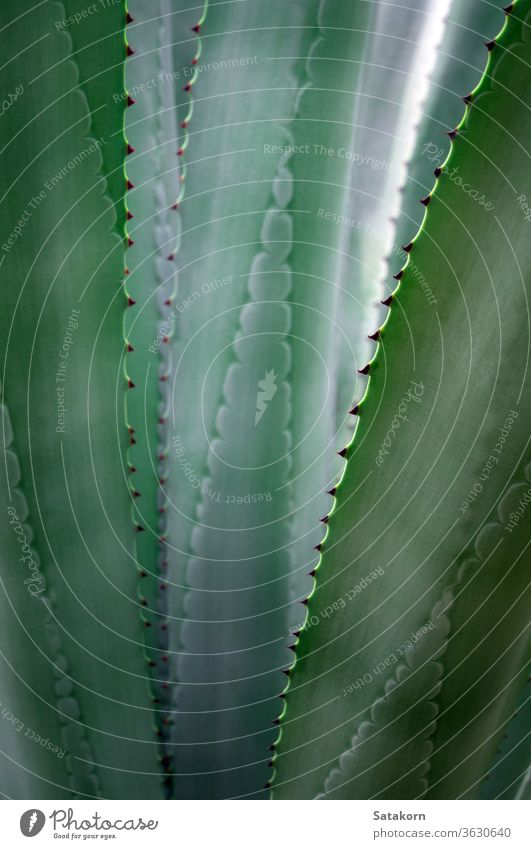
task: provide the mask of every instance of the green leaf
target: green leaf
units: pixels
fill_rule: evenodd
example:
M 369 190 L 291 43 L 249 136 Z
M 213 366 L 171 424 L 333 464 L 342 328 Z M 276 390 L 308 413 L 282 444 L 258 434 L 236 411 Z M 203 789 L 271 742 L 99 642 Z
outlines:
M 3 117 L 6 142 L 2 148 L 0 170 L 2 273 L 1 337 L 4 395 L 14 433 L 12 447 L 20 463 L 20 491 L 25 498 L 34 547 L 46 585 L 46 603 L 60 637 L 51 650 L 43 647 L 40 697 L 45 699 L 51 683 L 45 680 L 59 657 L 64 657 L 73 696 L 60 691 L 69 708 L 54 707 L 67 714 L 72 786 L 78 789 L 91 763 L 100 791 L 81 794 L 133 798 L 160 797 L 161 784 L 146 661 L 142 648 L 142 627 L 137 594 L 138 570 L 133 554 L 133 528 L 128 516 L 130 499 L 123 465 L 127 434 L 123 422 L 125 383 L 123 376 L 123 240 L 115 233 L 116 217 L 102 173 L 101 144 L 93 139 L 87 99 L 81 90 L 69 33 L 54 24 L 65 19 L 65 6 L 51 1 L 36 5 L 25 0 L 14 10 L 1 9 L 4 81 L 9 91 L 23 85 L 23 93 Z M 20 613 L 23 626 L 35 614 L 31 598 Z M 117 59 L 112 42 L 101 66 L 112 67 Z M 83 755 L 78 746 L 78 728 L 82 728 L 90 749 Z M 59 776 L 65 768 L 58 762 Z
M 531 762 L 531 734 L 529 729 L 531 712 L 530 683 L 529 678 L 520 696 L 516 710 L 507 727 L 494 763 L 489 775 L 483 785 L 481 793 L 482 798 L 491 799 L 503 799 L 526 798 L 524 794 Z
M 444 798 L 478 794 L 478 781 L 486 774 L 528 668 L 523 617 L 523 526 L 511 534 L 503 529 L 505 506 L 522 480 L 530 405 L 523 384 L 527 354 L 527 279 L 531 262 L 529 227 L 517 198 L 531 193 L 527 156 L 530 41 L 525 37 L 530 0 L 519 0 L 492 52 L 486 74 L 474 95 L 430 204 L 393 302 L 370 373 L 369 389 L 360 407 L 360 419 L 345 475 L 338 489 L 309 610 L 319 621 L 302 632 L 282 723 L 274 787 L 276 797 L 311 798 L 320 792 L 327 776 L 382 692 L 383 680 L 370 670 L 387 660 L 422 626 L 445 587 L 457 586 L 459 595 L 452 608 L 452 629 L 445 657 L 445 676 L 441 690 L 427 796 Z M 467 608 L 476 604 L 475 651 L 465 641 Z M 429 309 L 415 274 L 421 272 L 437 297 L 437 307 Z M 472 555 L 476 567 L 461 587 L 463 564 Z M 341 697 L 346 686 L 364 680 L 354 699 Z M 381 772 L 381 789 L 402 776 Z M 493 552 L 489 525 L 494 524 L 501 541 Z M 501 637 L 503 659 L 491 660 Z M 365 578 L 380 567 L 384 574 L 369 582 Z M 511 624 L 501 636 L 499 618 Z

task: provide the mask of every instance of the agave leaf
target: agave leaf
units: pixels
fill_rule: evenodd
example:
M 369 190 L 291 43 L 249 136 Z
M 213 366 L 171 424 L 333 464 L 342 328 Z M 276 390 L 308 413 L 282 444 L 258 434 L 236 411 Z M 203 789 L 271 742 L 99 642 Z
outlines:
M 480 0 L 452 0 L 444 31 L 444 36 L 437 53 L 437 59 L 430 83 L 429 91 L 418 128 L 415 146 L 403 191 L 403 196 L 397 228 L 397 237 L 391 256 L 391 266 L 398 267 L 405 259 L 401 246 L 408 244 L 421 226 L 424 210 L 418 199 L 428 196 L 433 184 L 433 171 L 446 160 L 450 145 L 448 134 L 461 120 L 463 109 L 463 99 L 475 86 L 485 67 L 485 43 L 490 41 L 499 30 L 503 20 L 502 3 L 485 3 Z
M 456 587 L 460 597 L 452 607 L 452 631 L 445 657 L 445 676 L 438 701 L 440 715 L 432 739 L 428 796 L 473 795 L 489 767 L 528 668 L 522 610 L 524 527 L 512 534 L 501 530 L 506 501 L 523 478 L 530 394 L 524 392 L 527 352 L 526 288 L 531 259 L 528 223 L 516 197 L 531 194 L 527 153 L 529 86 L 528 0 L 518 2 L 491 54 L 486 74 L 474 95 L 429 205 L 423 227 L 413 244 L 410 265 L 405 268 L 370 371 L 369 389 L 360 407 L 360 419 L 323 548 L 323 559 L 308 612 L 319 620 L 301 634 L 278 747 L 275 796 L 310 798 L 321 792 L 328 774 L 383 691 L 383 680 L 373 667 L 387 667 L 406 640 L 422 626 L 446 587 Z M 464 663 L 466 612 L 474 599 L 480 602 L 476 649 Z M 513 617 L 503 647 L 505 662 L 489 663 L 500 631 L 492 626 L 510 610 Z M 436 308 L 428 309 L 414 269 L 422 273 L 437 297 Z M 471 580 L 459 583 L 472 546 L 477 563 Z M 486 544 L 492 523 L 504 540 L 494 552 Z M 469 745 L 452 747 L 449 740 L 458 736 L 462 743 L 473 724 L 474 733 Z M 381 789 L 401 777 L 382 771 Z M 485 699 L 484 658 L 491 698 Z M 497 612 L 492 613 L 493 582 L 496 586 Z M 367 582 L 366 578 L 377 567 L 384 572 Z M 361 682 L 347 698 L 346 687 Z M 417 701 L 412 678 L 411 705 Z M 489 557 L 494 569 L 483 568 Z M 460 707 L 450 710 L 459 697 Z
M 290 27 L 286 29 L 285 3 L 213 4 L 201 29 L 202 52 L 196 68 L 193 109 L 186 151 L 186 191 L 181 205 L 184 238 L 177 258 L 180 287 L 176 307 L 174 394 L 170 457 L 169 541 L 175 546 L 174 598 L 185 585 L 183 629 L 171 633 L 177 680 L 173 742 L 175 747 L 175 790 L 177 797 L 263 796 L 270 771 L 268 749 L 273 740 L 285 670 L 288 664 L 289 510 L 290 391 L 288 383 L 290 310 L 286 300 L 292 280 L 285 260 L 291 249 L 292 216 L 285 211 L 292 197 L 288 122 L 292 118 L 297 85 L 290 58 L 304 50 L 303 3 L 290 4 Z
M 530 683 L 529 678 L 520 697 L 515 713 L 508 725 L 491 771 L 482 788 L 481 794 L 482 798 L 493 799 L 507 799 L 522 798 L 525 791 L 525 787 L 531 762 L 531 743 L 530 720 L 531 714 Z
M 52 1 L 36 5 L 25 0 L 14 10 L 1 9 L 5 84 L 11 92 L 19 84 L 25 91 L 3 117 L 6 141 L 1 153 L 1 242 L 4 246 L 1 332 L 4 396 L 14 432 L 13 448 L 20 463 L 20 490 L 24 496 L 35 549 L 46 584 L 46 603 L 61 639 L 43 652 L 42 667 L 48 673 L 64 656 L 72 694 L 60 689 L 56 708 L 69 724 L 73 790 L 80 786 L 88 764 L 92 762 L 99 790 L 83 794 L 140 798 L 161 796 L 161 781 L 147 680 L 147 664 L 142 649 L 142 625 L 137 594 L 137 567 L 132 553 L 133 529 L 128 516 L 130 500 L 124 472 L 125 429 L 122 425 L 124 399 L 121 272 L 123 265 L 123 241 L 114 231 L 117 219 L 102 174 L 101 145 L 93 139 L 86 96 L 79 89 L 70 36 L 54 25 L 66 17 L 64 5 Z M 83 729 L 91 756 L 77 748 L 78 729 Z M 111 68 L 117 60 L 113 47 L 101 63 Z M 23 624 L 35 614 L 30 603 L 20 612 Z
M 307 575 L 319 557 L 312 549 L 322 541 L 323 528 L 319 520 L 329 512 L 332 501 L 325 491 L 337 482 L 343 463 L 334 453 L 344 448 L 353 431 L 348 412 L 361 388 L 356 386 L 356 373 L 366 364 L 371 347 L 366 335 L 375 329 L 377 319 L 374 306 L 379 292 L 378 280 L 390 237 L 392 212 L 398 198 L 404 142 L 408 137 L 416 115 L 415 104 L 429 68 L 422 45 L 435 18 L 435 30 L 446 5 L 438 0 L 419 12 L 410 2 L 391 4 L 346 4 L 337 0 L 322 0 L 318 13 L 319 34 L 311 48 L 306 67 L 307 81 L 299 99 L 294 138 L 305 154 L 294 157 L 295 188 L 294 207 L 307 212 L 294 218 L 294 248 L 289 262 L 294 270 L 292 347 L 293 351 L 293 456 L 295 563 L 295 595 L 305 597 L 311 588 Z
M 27 502 L 18 487 L 20 483 L 20 467 L 13 449 L 13 433 L 7 407 L 2 403 L 3 484 L 0 490 L 2 569 L 0 575 L 0 689 L 2 696 L 0 704 L 0 750 L 2 754 L 2 795 L 17 799 L 30 797 L 49 798 L 69 796 L 72 789 L 71 782 L 70 748 L 63 736 L 67 717 L 61 710 L 61 703 L 72 685 L 66 674 L 65 660 L 54 652 L 55 667 L 42 644 L 44 639 L 57 640 L 57 629 L 42 597 L 45 586 L 37 555 L 32 549 L 33 535 L 27 523 Z M 92 795 L 97 792 L 97 782 L 89 780 L 76 788 Z M 65 748 L 70 752 L 65 760 Z M 43 748 L 40 744 L 41 738 L 45 741 Z

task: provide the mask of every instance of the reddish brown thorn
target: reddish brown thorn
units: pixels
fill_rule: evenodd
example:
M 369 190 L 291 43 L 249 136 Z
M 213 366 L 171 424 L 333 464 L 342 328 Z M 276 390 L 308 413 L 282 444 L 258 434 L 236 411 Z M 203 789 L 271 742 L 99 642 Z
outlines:
M 358 415 L 359 409 L 359 405 L 357 404 L 348 412 L 352 415 Z
M 129 24 L 134 22 L 134 18 L 131 16 L 129 12 L 127 12 L 126 22 Z
M 135 388 L 135 385 L 133 381 L 129 378 L 128 379 L 128 388 L 130 389 Z
M 175 255 L 172 251 L 172 253 L 168 255 L 167 259 L 169 260 L 167 261 L 173 261 L 175 259 Z
M 179 204 L 178 203 L 174 203 L 171 208 L 174 210 L 178 210 L 179 206 Z
M 188 92 L 190 92 L 192 87 L 190 83 L 188 83 L 183 87 L 183 91 Z
M 436 178 L 439 178 L 442 172 L 442 170 L 438 165 L 434 171 L 434 176 L 435 174 Z
M 161 658 L 162 661 L 164 662 L 168 662 L 168 657 L 167 655 L 163 655 Z
M 192 31 L 196 33 L 197 35 L 200 31 L 200 24 L 196 24 L 196 25 L 192 27 Z
M 124 270 L 124 274 L 127 275 L 129 275 L 130 272 L 127 266 L 126 266 Z
M 358 372 L 363 375 L 367 375 L 369 373 L 370 367 L 370 363 L 369 363 L 361 369 L 358 369 Z
M 142 598 L 140 601 L 141 606 L 147 606 L 147 602 L 146 599 Z
M 420 199 L 420 203 L 425 206 L 429 206 L 427 205 L 429 204 L 431 199 L 431 195 L 427 195 L 426 197 Z
M 271 789 L 271 784 L 272 783 L 268 782 L 264 785 L 264 789 L 268 790 Z
M 275 751 L 275 744 L 274 744 L 269 747 L 269 751 Z
M 337 452 L 339 456 L 345 458 L 347 453 L 347 447 L 345 447 L 345 448 L 338 452 Z
M 126 215 L 126 220 L 132 220 L 134 216 L 133 215 L 129 210 L 127 210 Z
M 397 274 L 393 275 L 393 278 L 398 281 L 399 280 L 402 278 L 404 271 L 404 269 L 401 269 Z
M 128 179 L 126 185 L 126 190 L 128 191 L 134 188 L 134 184 Z
M 135 489 L 132 493 L 132 497 L 135 498 L 136 498 L 140 497 L 141 493 L 136 490 Z
M 179 156 L 182 156 L 184 153 L 184 148 L 182 147 L 180 147 L 177 152 L 178 157 Z
M 131 307 L 136 304 L 136 300 L 132 299 L 129 295 L 128 300 L 128 306 Z
M 136 102 L 128 93 L 127 102 L 127 107 L 130 107 L 136 103 Z
M 196 66 L 198 61 L 197 57 L 194 57 L 191 63 L 191 64 L 195 66 L 195 64 Z
M 130 465 L 129 468 L 129 472 L 132 473 L 136 473 L 137 470 L 136 467 Z
M 134 350 L 133 346 L 129 343 L 127 345 L 127 351 L 129 352 L 133 352 Z
M 321 550 L 322 545 L 320 542 L 318 545 L 314 546 L 314 549 L 320 552 Z
M 370 339 L 373 341 L 378 341 L 380 337 L 380 331 L 378 328 L 373 334 L 369 334 L 368 337 Z
M 133 436 L 130 439 L 130 443 L 129 443 L 132 447 L 132 445 L 136 445 L 137 443 Z M 134 471 L 132 470 L 134 469 L 130 469 L 130 471 Z M 136 469 L 134 470 L 135 472 L 136 470 Z
M 493 49 L 496 43 L 495 39 L 490 41 L 485 43 L 485 45 L 488 51 L 491 52 Z
M 135 51 L 131 48 L 129 44 L 127 46 L 126 53 L 127 57 L 134 55 Z
M 286 698 L 286 695 L 284 693 L 280 693 L 282 694 L 279 694 L 279 698 L 284 699 Z M 289 673 L 290 672 L 286 673 L 289 674 Z
M 181 128 L 186 129 L 188 125 L 188 122 L 186 120 L 181 123 Z
M 389 307 L 391 304 L 393 299 L 393 295 L 391 293 L 387 298 L 381 301 L 382 304 Z
M 336 492 L 336 487 L 333 487 L 332 489 L 328 491 L 328 494 L 332 496 L 335 496 Z
M 306 598 L 301 601 L 301 604 L 308 606 L 309 602 L 310 601 Z
M 127 143 L 126 154 L 129 155 L 130 155 L 135 152 L 135 149 L 131 144 Z
M 456 137 L 457 135 L 457 130 L 455 129 L 453 129 L 447 133 L 448 137 L 453 141 Z
M 309 576 L 314 577 L 315 577 L 316 573 L 316 569 L 312 569 L 310 573 L 308 573 Z
M 129 236 L 128 239 L 128 246 L 131 247 L 134 245 L 134 240 L 132 240 Z
M 411 242 L 404 246 L 403 245 L 403 250 L 407 253 L 408 253 L 412 250 L 413 244 L 413 242 Z

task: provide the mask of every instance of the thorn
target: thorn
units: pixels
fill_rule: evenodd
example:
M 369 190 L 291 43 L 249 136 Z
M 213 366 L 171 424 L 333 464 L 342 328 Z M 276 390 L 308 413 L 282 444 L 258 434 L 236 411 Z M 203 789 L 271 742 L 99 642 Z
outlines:
M 133 346 L 129 343 L 127 345 L 127 351 L 129 352 L 133 352 L 134 350 Z
M 143 570 L 139 572 L 139 577 L 142 578 L 147 577 L 147 572 L 146 572 Z
M 147 621 L 147 619 L 144 623 L 145 627 L 152 627 L 150 622 Z
M 134 240 L 132 240 L 129 236 L 128 239 L 128 247 L 132 247 L 134 244 Z
M 291 645 L 293 646 L 288 646 L 288 649 L 292 650 L 295 654 L 296 653 L 296 649 L 295 645 Z
M 286 695 L 284 693 L 280 693 L 282 694 L 279 694 L 279 698 L 284 699 L 286 699 Z M 288 673 L 289 675 L 289 672 Z
M 276 718 L 278 719 L 274 719 L 273 722 L 274 725 L 279 725 L 280 723 L 280 719 Z
M 182 156 L 184 153 L 184 148 L 182 147 L 180 147 L 177 152 L 178 157 L 179 156 Z
M 495 39 L 490 41 L 485 43 L 485 45 L 488 51 L 491 52 L 493 49 L 496 43 Z
M 358 415 L 359 409 L 359 405 L 357 404 L 348 412 L 352 415 Z
M 136 300 L 132 299 L 129 295 L 128 300 L 128 306 L 131 307 L 136 304 Z
M 289 677 L 290 673 L 290 670 L 288 669 L 286 670 L 282 670 L 283 674 L 284 674 Z
M 271 789 L 271 784 L 272 783 L 268 782 L 264 785 L 264 789 Z
M 407 245 L 403 246 L 403 250 L 407 253 L 409 253 L 411 250 L 413 246 L 413 242 L 409 242 Z
M 134 217 L 132 213 L 128 210 L 127 209 L 126 216 L 126 220 L 132 220 Z
M 328 494 L 332 496 L 333 497 L 335 496 L 337 488 L 335 487 L 332 488 L 332 489 L 328 491 Z
M 135 388 L 135 385 L 133 381 L 129 378 L 128 379 L 128 388 L 130 389 Z
M 186 120 L 181 123 L 181 128 L 185 129 L 186 128 L 188 127 L 188 123 Z
M 193 32 L 195 32 L 197 35 L 200 31 L 200 24 L 197 24 L 191 28 Z
M 129 179 L 127 179 L 126 188 L 127 192 L 135 187 Z
M 322 545 L 320 542 L 318 545 L 314 546 L 314 549 L 320 552 L 321 550 Z
M 127 107 L 130 107 L 136 103 L 136 102 L 128 93 L 127 102 Z
M 315 577 L 316 573 L 316 569 L 312 569 L 310 573 L 308 573 L 309 576 L 314 577 Z
M 168 260 L 169 261 L 173 261 L 175 259 L 175 255 L 173 252 L 169 254 L 167 258 Z
M 399 280 L 402 278 L 404 271 L 404 269 L 401 269 L 397 274 L 393 275 L 393 278 L 398 281 Z M 383 301 L 382 303 L 384 303 Z
M 133 498 L 137 498 L 140 497 L 141 493 L 136 490 L 133 490 L 132 492 L 132 496 Z
M 503 6 L 503 11 L 504 11 L 506 15 L 510 15 L 512 12 L 514 8 L 514 3 L 510 3 L 508 6 L 504 7 Z
M 367 375 L 369 372 L 370 367 L 370 363 L 369 363 L 361 369 L 357 369 L 360 374 Z
M 303 600 L 302 599 L 301 604 L 308 606 L 309 602 L 308 598 L 307 598 Z
M 124 269 L 124 275 L 129 275 L 130 272 L 127 266 Z
M 191 85 L 190 83 L 186 83 L 188 84 L 183 87 L 183 91 L 188 92 L 192 91 L 191 90 Z
M 135 51 L 131 48 L 129 44 L 127 44 L 126 54 L 128 58 L 129 57 L 135 54 Z
M 470 93 L 469 93 L 462 98 L 466 105 L 470 104 L 472 101 L 472 94 Z
M 345 448 L 338 452 L 337 452 L 339 456 L 345 458 L 347 453 L 347 447 L 345 447 Z
M 134 18 L 131 16 L 129 12 L 127 13 L 126 22 L 128 24 L 130 24 L 134 22 Z
M 126 155 L 130 155 L 135 152 L 136 149 L 134 147 L 133 148 L 131 144 L 127 143 L 126 154 Z
M 297 630 L 292 632 L 292 636 L 293 636 L 297 639 L 299 638 L 300 634 L 300 630 Z
M 457 130 L 455 129 L 453 129 L 447 133 L 448 137 L 453 141 L 456 137 L 457 135 Z
M 136 531 L 139 532 L 144 532 L 144 528 L 142 526 L 138 525 L 136 527 Z
M 380 337 L 380 331 L 378 328 L 373 334 L 369 334 L 368 337 L 370 339 L 373 341 L 378 341 Z
M 440 168 L 438 165 L 434 171 L 434 175 L 437 177 L 435 178 L 439 178 L 442 172 L 441 166 Z
M 132 466 L 129 466 L 129 472 L 132 473 L 136 473 L 137 471 L 136 467 Z
M 420 203 L 426 207 L 427 207 L 430 202 L 431 199 L 431 195 L 427 195 L 426 197 L 420 199 Z
M 393 295 L 391 293 L 387 298 L 381 301 L 382 304 L 389 307 L 391 304 L 393 299 Z
M 274 762 L 272 760 L 268 762 L 268 767 L 271 768 L 274 766 Z

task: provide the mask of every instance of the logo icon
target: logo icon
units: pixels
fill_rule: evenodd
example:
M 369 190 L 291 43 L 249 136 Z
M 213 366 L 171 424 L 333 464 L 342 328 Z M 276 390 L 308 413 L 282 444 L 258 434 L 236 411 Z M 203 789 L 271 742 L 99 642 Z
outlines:
M 27 837 L 33 837 L 40 833 L 45 824 L 46 818 L 44 813 L 38 809 L 30 809 L 23 813 L 20 819 L 20 829 L 23 835 Z
M 267 409 L 268 404 L 272 399 L 276 393 L 278 388 L 276 382 L 277 376 L 273 369 L 269 371 L 266 371 L 264 379 L 258 381 L 258 389 L 256 402 L 255 427 L 256 427 Z

